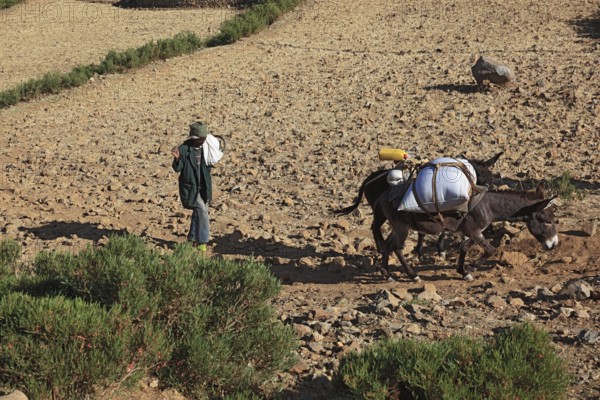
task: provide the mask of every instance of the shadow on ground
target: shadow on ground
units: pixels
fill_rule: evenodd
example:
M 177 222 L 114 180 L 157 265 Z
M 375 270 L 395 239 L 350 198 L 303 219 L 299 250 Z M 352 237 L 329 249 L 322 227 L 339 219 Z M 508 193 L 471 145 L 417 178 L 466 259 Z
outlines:
M 455 92 L 463 94 L 468 94 L 477 93 L 478 89 L 477 85 L 467 85 L 445 84 L 438 84 L 424 87 L 424 89 L 429 91 L 434 90 L 449 92 Z
M 577 33 L 581 36 L 590 38 L 595 39 L 600 39 L 600 6 L 598 12 L 593 16 L 589 18 L 585 18 L 569 21 L 570 25 L 573 26 Z
M 263 238 L 245 238 L 238 231 L 230 234 L 214 237 L 212 250 L 216 256 L 226 257 L 230 256 L 243 258 L 248 257 L 253 257 L 269 265 L 274 275 L 281 279 L 284 284 L 305 283 L 333 284 L 345 281 L 357 280 L 370 282 L 382 279 L 371 265 L 371 254 L 366 253 L 353 255 L 344 254 L 331 249 L 318 249 L 314 246 L 296 247 L 276 242 Z
M 60 238 L 72 238 L 76 237 L 96 242 L 104 237 L 107 237 L 111 235 L 122 235 L 127 234 L 127 230 L 120 230 L 99 228 L 99 224 L 91 223 L 70 222 L 60 221 L 54 221 L 39 227 L 20 227 L 19 230 L 30 233 L 42 240 L 54 240 Z

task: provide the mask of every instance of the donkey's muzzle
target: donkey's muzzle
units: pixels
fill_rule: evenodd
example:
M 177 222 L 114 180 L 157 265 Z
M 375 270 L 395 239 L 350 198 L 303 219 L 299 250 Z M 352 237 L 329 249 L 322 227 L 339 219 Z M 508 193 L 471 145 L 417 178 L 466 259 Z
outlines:
M 547 250 L 549 250 L 553 249 L 557 246 L 559 241 L 558 239 L 558 235 L 554 235 L 554 236 L 544 241 L 544 245 Z

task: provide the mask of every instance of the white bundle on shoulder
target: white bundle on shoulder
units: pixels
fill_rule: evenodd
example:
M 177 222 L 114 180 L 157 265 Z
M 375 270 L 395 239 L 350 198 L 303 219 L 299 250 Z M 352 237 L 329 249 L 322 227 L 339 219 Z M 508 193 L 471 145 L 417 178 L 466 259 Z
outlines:
M 204 143 L 202 147 L 203 149 L 204 160 L 205 160 L 207 166 L 214 166 L 223 156 L 223 152 L 221 151 L 220 144 L 219 140 L 214 136 L 212 134 L 208 134 Z

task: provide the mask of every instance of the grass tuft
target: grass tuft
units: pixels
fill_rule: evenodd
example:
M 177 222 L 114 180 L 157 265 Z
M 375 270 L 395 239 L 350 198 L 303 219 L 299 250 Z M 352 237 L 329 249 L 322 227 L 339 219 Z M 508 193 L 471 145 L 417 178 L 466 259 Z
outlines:
M 548 183 L 552 191 L 560 197 L 566 200 L 574 200 L 572 199 L 583 200 L 585 197 L 585 192 L 579 189 L 574 185 L 572 177 L 570 171 L 566 171 L 561 175 L 554 178 Z

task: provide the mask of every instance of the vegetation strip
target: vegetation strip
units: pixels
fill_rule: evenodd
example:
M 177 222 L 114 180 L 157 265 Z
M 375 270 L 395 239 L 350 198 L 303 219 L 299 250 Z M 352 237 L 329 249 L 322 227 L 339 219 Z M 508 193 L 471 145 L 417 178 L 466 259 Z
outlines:
M 182 32 L 171 38 L 148 42 L 139 48 L 130 48 L 121 52 L 110 51 L 100 64 L 91 64 L 84 66 L 77 66 L 67 73 L 49 72 L 39 79 L 32 79 L 0 93 L 0 109 L 6 108 L 19 102 L 35 99 L 44 94 L 56 94 L 64 90 L 82 85 L 95 75 L 104 75 L 112 73 L 120 73 L 146 65 L 157 60 L 163 60 L 177 56 L 191 53 L 204 47 L 214 47 L 233 43 L 270 25 L 282 15 L 296 8 L 303 0 L 268 0 L 251 7 L 245 12 L 222 23 L 219 33 L 203 41 L 194 32 Z M 0 0 L 0 2 L 10 2 L 14 0 Z
M 8 8 L 13 6 L 19 3 L 21 3 L 24 1 L 22 0 L 0 0 L 0 10 Z

